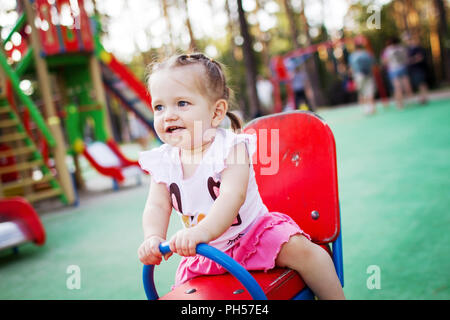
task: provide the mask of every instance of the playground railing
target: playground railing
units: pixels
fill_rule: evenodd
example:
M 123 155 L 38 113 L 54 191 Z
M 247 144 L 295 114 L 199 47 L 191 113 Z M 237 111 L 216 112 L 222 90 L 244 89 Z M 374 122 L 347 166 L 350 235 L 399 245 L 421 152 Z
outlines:
M 0 50 L 0 67 L 3 69 L 6 76 L 10 81 L 17 95 L 29 112 L 31 117 L 34 121 L 41 132 L 47 141 L 50 147 L 55 147 L 56 143 L 54 138 L 35 104 L 20 88 L 20 80 L 14 71 L 9 65 L 6 57 L 2 50 Z

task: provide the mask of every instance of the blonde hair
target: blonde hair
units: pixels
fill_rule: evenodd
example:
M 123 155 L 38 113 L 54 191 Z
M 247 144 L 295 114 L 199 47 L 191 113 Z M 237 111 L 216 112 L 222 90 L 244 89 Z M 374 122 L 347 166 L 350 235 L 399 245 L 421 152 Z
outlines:
M 205 88 L 209 96 L 215 100 L 222 99 L 226 100 L 230 106 L 232 99 L 232 90 L 228 87 L 224 70 L 222 64 L 208 57 L 202 53 L 195 53 L 191 54 L 181 54 L 172 56 L 161 62 L 157 62 L 150 65 L 148 76 L 148 83 L 150 80 L 150 76 L 156 72 L 163 69 L 177 67 L 193 65 L 202 65 L 205 71 L 203 82 Z M 242 127 L 242 123 L 238 116 L 228 110 L 226 114 L 229 117 L 233 131 L 240 131 Z

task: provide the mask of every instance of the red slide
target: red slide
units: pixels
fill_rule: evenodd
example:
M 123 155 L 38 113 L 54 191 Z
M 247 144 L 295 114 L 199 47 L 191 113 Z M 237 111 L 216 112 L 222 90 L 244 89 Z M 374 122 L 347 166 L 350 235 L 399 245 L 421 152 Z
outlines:
M 128 173 L 128 172 L 136 174 L 140 172 L 140 167 L 137 161 L 130 160 L 124 156 L 114 141 L 110 139 L 106 144 L 98 141 L 91 144 L 84 149 L 83 154 L 92 166 L 99 172 L 104 175 L 109 176 L 117 180 L 119 183 L 124 181 Z
M 46 237 L 44 228 L 39 217 L 32 206 L 22 197 L 13 197 L 15 198 L 0 199 L 0 249 L 4 249 L 14 247 L 22 243 L 31 241 L 38 245 L 44 245 Z
M 151 98 L 146 88 L 135 76 L 132 72 L 131 72 L 122 64 L 111 54 L 110 59 L 108 66 L 131 88 L 132 88 L 135 93 L 139 96 L 139 98 L 147 104 L 150 109 L 151 107 Z
M 153 124 L 153 113 L 151 107 L 151 98 L 144 84 L 140 82 L 128 68 L 117 60 L 113 55 L 104 51 L 100 55 L 102 63 L 101 66 L 103 83 L 108 91 L 108 93 L 113 95 L 120 101 L 122 106 L 136 115 L 149 130 L 155 134 Z

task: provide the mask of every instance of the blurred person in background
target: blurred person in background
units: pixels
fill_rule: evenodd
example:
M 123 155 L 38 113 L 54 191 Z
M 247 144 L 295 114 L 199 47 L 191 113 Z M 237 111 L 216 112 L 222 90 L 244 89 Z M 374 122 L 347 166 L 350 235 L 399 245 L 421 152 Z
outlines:
M 349 64 L 351 69 L 358 94 L 358 101 L 362 106 L 365 114 L 374 114 L 376 110 L 374 97 L 375 93 L 375 83 L 372 71 L 375 61 L 372 55 L 366 50 L 362 44 L 357 44 L 354 52 L 349 56 Z
M 306 72 L 304 69 L 304 64 L 301 64 L 295 68 L 292 78 L 292 87 L 294 92 L 295 100 L 295 105 L 296 109 L 301 109 L 305 108 L 308 110 L 314 111 L 313 107 L 310 102 L 311 100 L 312 89 Z
M 382 62 L 387 67 L 388 75 L 394 90 L 394 97 L 396 102 L 397 108 L 402 109 L 404 105 L 404 96 L 412 96 L 412 90 L 408 73 L 408 65 L 409 61 L 407 48 L 401 44 L 399 38 L 393 37 L 387 41 L 387 45 L 382 54 Z
M 419 91 L 419 100 L 421 104 L 426 104 L 428 100 L 428 88 L 426 78 L 427 67 L 426 60 L 426 51 L 420 44 L 419 38 L 415 35 L 407 36 L 408 49 L 409 65 L 409 73 L 412 84 L 413 87 Z
M 271 114 L 273 111 L 273 86 L 271 81 L 263 76 L 258 74 L 257 79 L 257 84 L 256 82 L 257 92 L 258 98 L 263 108 L 263 113 L 266 114 Z

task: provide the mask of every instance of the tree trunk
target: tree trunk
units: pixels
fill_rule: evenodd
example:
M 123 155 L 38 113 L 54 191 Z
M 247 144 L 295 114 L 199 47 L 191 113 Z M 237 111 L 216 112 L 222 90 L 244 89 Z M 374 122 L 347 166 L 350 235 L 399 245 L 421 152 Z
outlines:
M 311 106 L 312 110 L 316 109 L 318 105 L 324 105 L 325 101 L 321 86 L 320 85 L 320 80 L 318 74 L 318 68 L 315 53 L 305 62 L 306 70 L 308 77 L 309 81 L 312 88 L 312 96 Z M 304 10 L 304 1 L 302 0 L 301 6 L 301 10 L 299 15 L 301 26 L 301 31 L 305 37 L 306 41 L 306 46 L 312 45 L 312 41 L 311 37 L 309 33 L 309 27 L 307 19 Z M 297 45 L 300 47 L 298 44 L 298 41 L 296 41 Z
M 252 44 L 253 41 L 248 29 L 248 25 L 246 19 L 242 4 L 242 0 L 237 0 L 239 19 L 241 34 L 244 40 L 243 45 L 243 52 L 244 60 L 246 67 L 246 88 L 249 105 L 249 109 L 247 114 L 250 119 L 261 115 L 260 103 L 257 95 L 256 82 L 256 72 L 255 61 L 253 53 Z
M 184 5 L 186 14 L 186 18 L 185 23 L 190 37 L 190 41 L 189 50 L 192 52 L 194 52 L 198 50 L 197 46 L 193 32 L 189 15 L 189 12 L 187 0 L 183 0 Z
M 290 0 L 283 0 L 285 9 L 289 24 L 291 40 L 294 46 L 294 50 L 295 49 L 301 48 L 298 42 L 298 30 L 295 17 Z
M 226 0 L 225 3 L 225 10 L 227 14 L 227 18 L 228 20 L 227 25 L 227 29 L 228 33 L 230 36 L 230 45 L 232 57 L 236 60 L 236 45 L 234 41 L 235 34 L 236 34 L 234 26 L 234 22 L 232 16 L 231 11 L 228 0 Z
M 270 35 L 266 32 L 262 32 L 260 26 L 259 22 L 256 23 L 257 37 L 258 41 L 260 41 L 262 45 L 262 49 L 261 53 L 264 66 L 264 70 L 268 70 L 267 74 L 263 75 L 267 77 L 270 73 L 269 67 L 270 63 L 269 45 L 270 39 Z M 255 15 L 260 9 L 261 11 L 260 1 L 262 0 L 257 0 L 256 2 Z
M 168 53 L 169 55 L 174 54 L 175 50 L 174 41 L 173 32 L 170 19 L 168 12 L 168 7 L 167 0 L 163 0 L 161 1 L 163 14 L 166 22 L 169 36 L 170 40 L 169 50 L 166 49 L 166 51 L 171 51 Z
M 443 0 L 434 0 L 435 9 L 437 13 L 438 23 L 438 29 L 441 54 L 442 68 L 444 72 L 444 77 L 446 81 L 450 81 L 450 50 L 448 46 L 449 40 L 450 42 L 448 31 L 447 17 L 445 5 Z

